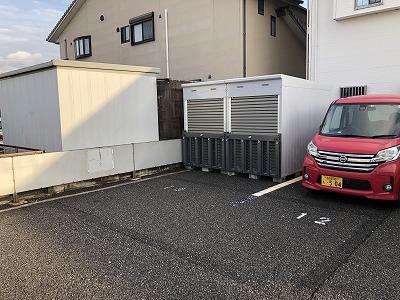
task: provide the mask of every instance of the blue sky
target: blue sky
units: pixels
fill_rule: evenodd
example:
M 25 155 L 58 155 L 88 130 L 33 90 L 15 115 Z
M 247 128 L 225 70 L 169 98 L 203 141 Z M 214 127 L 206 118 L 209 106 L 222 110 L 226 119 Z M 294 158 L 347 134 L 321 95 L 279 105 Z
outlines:
M 47 37 L 58 21 L 71 3 L 73 0 L 39 0 L 35 1 L 21 0 L 0 0 L 0 73 L 29 66 L 54 59 L 59 57 L 59 46 L 45 41 Z M 302 5 L 306 7 L 307 0 Z
M 46 0 L 38 1 L 16 0 L 0 0 L 0 72 L 3 72 L 24 67 L 46 61 L 59 57 L 59 50 L 57 45 L 46 42 L 46 38 L 70 4 L 72 0 Z

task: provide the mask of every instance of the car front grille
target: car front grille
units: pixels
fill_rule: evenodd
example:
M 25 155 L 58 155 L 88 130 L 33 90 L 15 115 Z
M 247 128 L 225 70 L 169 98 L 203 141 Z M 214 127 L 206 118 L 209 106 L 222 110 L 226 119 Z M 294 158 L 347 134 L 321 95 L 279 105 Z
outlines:
M 357 172 L 366 172 L 364 173 L 372 172 L 380 163 L 373 162 L 372 159 L 375 155 L 373 154 L 356 154 L 342 153 L 322 151 L 318 151 L 318 156 L 314 157 L 319 167 L 329 169 L 333 169 L 346 171 Z

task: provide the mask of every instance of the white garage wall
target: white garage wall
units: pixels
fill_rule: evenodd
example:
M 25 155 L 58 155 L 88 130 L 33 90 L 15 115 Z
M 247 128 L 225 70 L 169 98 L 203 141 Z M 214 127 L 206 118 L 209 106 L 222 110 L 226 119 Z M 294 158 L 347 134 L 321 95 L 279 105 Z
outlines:
M 0 74 L 0 106 L 2 110 L 2 119 L 4 138 L 4 144 L 39 149 L 44 149 L 47 151 L 61 151 L 61 135 L 57 80 L 55 69 L 47 69 L 34 73 L 27 73 L 22 76 L 16 76 L 11 78 L 2 79 Z
M 146 142 L 159 140 L 158 129 L 158 114 L 156 80 L 155 75 L 122 71 L 114 72 L 110 71 L 85 68 L 73 68 L 57 67 L 58 74 L 62 146 L 62 150 L 71 150 Z
M 147 142 L 159 141 L 156 73 L 161 71 L 156 68 L 70 61 L 53 60 L 49 62 L 10 72 L 0 74 L 0 106 L 2 110 L 2 121 L 4 128 L 4 143 L 22 147 L 40 149 L 49 152 L 55 152 Z

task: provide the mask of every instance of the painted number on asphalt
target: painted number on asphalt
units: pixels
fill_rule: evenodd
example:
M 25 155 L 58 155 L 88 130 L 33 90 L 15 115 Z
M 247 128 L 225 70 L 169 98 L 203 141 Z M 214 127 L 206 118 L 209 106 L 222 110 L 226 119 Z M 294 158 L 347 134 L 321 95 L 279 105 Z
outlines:
M 324 225 L 325 227 L 326 223 L 331 222 L 331 221 L 330 219 L 325 217 L 322 217 L 318 220 L 313 222 L 320 225 Z
M 186 189 L 185 187 L 181 187 L 177 188 L 174 186 L 168 186 L 170 187 L 165 187 L 164 190 L 171 189 L 173 189 L 173 191 L 178 192 L 180 192 L 186 190 Z
M 317 220 L 313 222 L 316 224 L 325 226 L 329 222 L 331 222 L 331 219 L 326 217 L 321 217 Z M 300 215 L 295 218 L 299 220 L 307 216 L 307 213 L 301 213 Z

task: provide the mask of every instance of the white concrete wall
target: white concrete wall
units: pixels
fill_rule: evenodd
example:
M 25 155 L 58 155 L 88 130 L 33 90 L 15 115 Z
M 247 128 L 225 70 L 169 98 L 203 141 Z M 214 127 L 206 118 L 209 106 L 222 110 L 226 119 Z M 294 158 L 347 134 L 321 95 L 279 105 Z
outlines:
M 138 144 L 132 144 L 110 147 L 39 154 L 33 155 L 10 157 L 0 157 L 0 168 L 1 172 L 0 181 L 0 196 L 13 194 L 14 188 L 14 180 L 17 193 L 55 186 L 59 185 L 130 172 L 182 162 L 181 145 L 181 139 L 157 142 Z
M 395 1 L 399 6 L 399 1 L 386 0 L 378 7 L 370 7 L 362 9 L 364 15 L 358 15 L 354 8 L 354 1 L 323 1 L 309 0 L 311 12 L 310 17 L 311 26 L 310 31 L 310 62 L 309 79 L 333 85 L 334 89 L 333 97 L 339 97 L 339 87 L 367 85 L 367 94 L 400 94 L 400 10 L 386 10 L 386 8 L 392 8 Z M 343 5 L 348 2 L 353 6 L 352 10 L 355 14 L 353 17 L 339 20 L 334 20 L 335 9 L 350 10 L 349 5 L 339 7 L 339 2 Z
M 178 163 L 182 162 L 182 140 L 181 139 L 177 140 L 169 140 L 157 142 L 134 144 L 134 153 L 135 171 L 140 170 L 172 164 Z
M 13 173 L 13 169 L 12 162 L 13 164 L 12 158 L 0 158 L 0 196 L 5 195 L 13 194 L 14 188 Z

